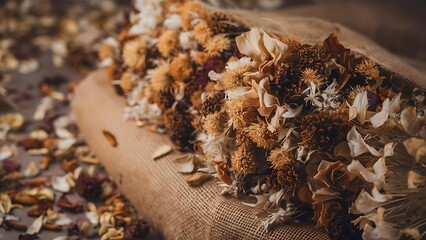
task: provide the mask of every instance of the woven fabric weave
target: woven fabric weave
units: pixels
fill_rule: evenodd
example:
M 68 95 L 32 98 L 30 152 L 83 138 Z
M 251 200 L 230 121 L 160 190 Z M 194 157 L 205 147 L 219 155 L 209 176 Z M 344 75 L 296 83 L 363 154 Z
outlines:
M 166 239 L 327 239 L 327 233 L 308 224 L 289 224 L 267 233 L 254 213 L 235 199 L 229 199 L 220 195 L 220 189 L 215 181 L 211 181 L 199 187 L 189 187 L 182 175 L 177 172 L 171 160 L 174 154 L 165 157 L 157 161 L 151 159 L 152 154 L 160 145 L 171 144 L 167 137 L 139 128 L 135 124 L 125 121 L 122 111 L 125 105 L 125 99 L 115 94 L 113 88 L 107 80 L 105 72 L 99 71 L 90 75 L 77 88 L 73 109 L 81 131 L 90 146 L 97 154 L 102 163 L 127 197 L 139 210 L 141 214 L 148 219 L 152 226 L 161 232 Z M 364 37 L 357 34 L 341 26 L 316 19 L 289 17 L 282 16 L 278 13 L 270 13 L 266 18 L 274 20 L 260 21 L 267 16 L 258 13 L 238 12 L 237 15 L 251 26 L 258 26 L 284 34 L 297 37 L 307 43 L 314 43 L 334 32 L 338 35 L 343 44 L 354 51 L 365 55 L 393 72 L 397 73 L 409 82 L 424 86 L 426 78 L 418 72 Z M 113 148 L 102 133 L 103 129 L 111 132 L 116 138 L 118 146 Z

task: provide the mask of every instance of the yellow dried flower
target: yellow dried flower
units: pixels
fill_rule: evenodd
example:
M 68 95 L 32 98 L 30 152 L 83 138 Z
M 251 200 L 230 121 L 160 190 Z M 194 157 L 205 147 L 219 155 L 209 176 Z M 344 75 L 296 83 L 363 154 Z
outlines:
M 205 44 L 210 37 L 211 37 L 213 33 L 212 31 L 206 22 L 202 20 L 194 27 L 193 34 L 195 39 L 201 44 Z
M 230 40 L 223 34 L 219 34 L 209 39 L 208 39 L 204 45 L 205 52 L 207 52 L 209 56 L 214 57 L 218 57 L 224 51 L 229 49 L 230 47 Z
M 311 81 L 312 82 L 316 85 L 320 84 L 324 79 L 321 75 L 318 74 L 317 70 L 315 70 L 311 68 L 307 68 L 302 71 L 301 80 L 305 82 L 306 84 L 310 85 Z
M 279 148 L 273 150 L 267 160 L 271 163 L 273 169 L 278 170 L 283 170 L 285 166 L 296 160 L 294 156 L 291 152 L 285 151 L 283 149 Z
M 237 98 L 231 100 L 227 102 L 226 107 L 227 105 L 227 111 L 229 115 L 231 122 L 235 129 L 242 129 L 248 126 L 257 120 L 257 116 L 256 109 L 245 101 L 241 99 Z
M 204 120 L 204 128 L 208 134 L 215 136 L 218 136 L 222 134 L 226 128 L 227 123 L 228 119 L 226 113 L 222 112 L 218 112 L 211 114 L 207 115 L 205 119 Z
M 230 90 L 234 89 L 238 87 L 246 86 L 247 84 L 244 80 L 245 74 L 249 72 L 253 68 L 253 64 L 249 58 L 243 58 L 239 60 L 229 63 L 228 64 L 227 70 L 223 73 L 221 79 L 218 83 L 218 88 L 221 89 L 226 90 Z
M 367 60 L 363 60 L 360 64 L 356 65 L 355 70 L 356 72 L 360 74 L 367 80 L 372 80 L 378 78 L 379 78 L 380 74 L 379 70 L 376 64 L 371 60 L 369 59 L 365 59 Z
M 257 166 L 254 160 L 254 153 L 252 148 L 247 144 L 241 144 L 232 155 L 231 160 L 232 167 L 238 174 L 245 175 L 251 174 L 256 172 L 256 168 Z
M 350 93 L 349 93 L 347 98 L 349 103 L 352 104 L 353 104 L 353 103 L 355 99 L 358 94 L 363 92 L 367 89 L 365 87 L 361 86 L 357 85 L 359 86 L 355 86 Z
M 146 65 L 146 61 L 147 45 L 145 40 L 141 37 L 136 39 L 130 40 L 126 42 L 123 48 L 123 57 L 124 63 L 130 67 L 131 68 L 135 70 L 143 71 L 145 69 Z
M 180 54 L 179 56 L 174 59 L 171 63 L 170 68 L 170 73 L 173 78 L 176 82 L 184 82 L 189 79 L 193 71 L 191 61 L 188 55 L 184 54 Z
M 158 40 L 157 46 L 159 51 L 164 57 L 168 57 L 172 54 L 178 50 L 179 44 L 179 35 L 177 31 L 172 30 L 168 30 L 161 34 L 161 35 Z
M 123 73 L 120 80 L 120 87 L 124 90 L 122 91 L 126 92 L 126 93 L 131 91 L 133 87 L 133 83 L 134 75 L 131 71 L 127 71 Z
M 195 63 L 199 64 L 197 65 L 202 65 L 207 61 L 209 57 L 208 53 L 200 51 L 195 52 L 192 57 Z
M 172 87 L 173 81 L 173 80 L 170 75 L 170 66 L 168 63 L 164 63 L 156 68 L 152 76 L 151 81 L 151 85 L 152 89 L 156 92 L 161 92 L 168 91 Z
M 268 130 L 267 125 L 265 122 L 261 121 L 261 122 L 254 124 L 250 125 L 247 131 L 248 135 L 251 139 L 258 147 L 266 149 L 271 149 L 278 145 L 277 132 L 273 133 Z

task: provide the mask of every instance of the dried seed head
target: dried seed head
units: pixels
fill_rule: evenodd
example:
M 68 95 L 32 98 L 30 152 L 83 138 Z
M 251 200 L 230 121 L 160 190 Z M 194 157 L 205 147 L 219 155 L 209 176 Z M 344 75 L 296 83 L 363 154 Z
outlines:
M 205 21 L 201 20 L 194 28 L 193 33 L 195 39 L 201 44 L 205 44 L 209 38 L 213 35 L 212 31 L 208 25 Z
M 336 117 L 326 113 L 315 113 L 308 115 L 302 120 L 301 129 L 302 144 L 309 146 L 311 150 L 326 151 L 330 151 L 332 152 L 335 146 L 345 140 L 349 127 L 348 122 Z
M 350 104 L 354 104 L 353 103 L 355 99 L 358 94 L 363 92 L 367 90 L 367 88 L 362 86 L 357 85 L 359 86 L 355 86 L 349 94 L 348 93 L 347 99 Z
M 247 144 L 241 144 L 232 155 L 231 161 L 233 169 L 239 174 L 246 175 L 256 172 L 256 164 L 254 160 L 254 153 L 252 148 Z
M 169 31 L 166 31 L 159 37 L 157 45 L 159 51 L 162 55 L 164 57 L 169 57 L 169 56 L 177 51 L 179 46 L 179 35 L 177 31 L 171 30 L 167 30 Z
M 380 73 L 378 67 L 372 60 L 368 59 L 364 60 L 355 67 L 355 72 L 359 73 L 361 75 L 367 80 L 371 80 L 376 79 L 380 77 Z
M 321 75 L 318 74 L 317 70 L 315 70 L 311 68 L 307 68 L 302 71 L 301 80 L 305 82 L 308 85 L 310 85 L 311 82 L 315 84 L 315 85 L 319 85 L 324 79 Z
M 271 163 L 273 169 L 277 170 L 281 170 L 285 168 L 285 166 L 291 162 L 296 160 L 294 156 L 291 152 L 285 151 L 283 149 L 279 148 L 272 150 L 270 155 L 267 160 Z
M 204 120 L 204 128 L 208 134 L 215 136 L 218 136 L 222 134 L 226 128 L 228 120 L 228 117 L 226 113 L 222 112 L 218 112 L 211 114 L 207 115 L 205 119 Z
M 222 86 L 224 90 L 230 90 L 234 89 L 238 87 L 247 86 L 247 84 L 244 80 L 245 74 L 252 70 L 254 65 L 253 64 L 248 58 L 243 58 L 245 59 L 241 59 L 236 62 L 232 62 L 232 68 L 228 68 L 222 75 L 221 79 L 218 83 Z M 229 62 L 228 65 L 230 65 Z
M 134 70 L 142 71 L 146 68 L 146 64 L 147 46 L 146 42 L 141 36 L 140 38 L 134 39 L 126 42 L 123 48 L 123 57 L 124 63 Z
M 166 63 L 159 66 L 155 69 L 150 82 L 151 84 L 152 90 L 158 93 L 159 92 L 165 92 L 171 90 L 173 82 L 173 80 L 170 75 L 170 65 Z
M 317 70 L 319 74 L 322 74 L 324 70 L 325 64 L 327 57 L 323 49 L 317 46 L 303 45 L 300 49 L 296 55 L 297 59 L 296 61 L 295 68 L 300 71 L 307 68 L 311 68 Z
M 253 124 L 248 127 L 247 133 L 250 138 L 258 147 L 266 149 L 271 149 L 278 145 L 279 142 L 277 138 L 277 132 L 273 133 L 268 130 L 267 125 L 265 122 L 261 121 L 260 123 Z
M 209 38 L 208 39 L 204 45 L 205 52 L 211 57 L 218 57 L 224 51 L 229 49 L 230 47 L 230 40 L 223 34 L 218 34 L 213 37 Z
M 213 95 L 210 95 L 206 96 L 202 104 L 202 114 L 206 116 L 206 115 L 214 113 L 221 110 L 221 104 L 223 100 L 223 95 L 217 94 Z
M 191 116 L 178 106 L 177 107 L 166 110 L 163 115 L 164 119 L 164 123 L 169 130 L 170 138 L 174 144 L 178 147 L 178 150 L 191 150 L 193 147 L 194 132 L 195 130 L 192 124 L 192 120 Z
M 185 54 L 181 54 L 173 60 L 170 66 L 170 73 L 173 78 L 176 82 L 184 82 L 188 80 L 193 72 L 192 65 L 191 61 L 188 55 Z
M 231 121 L 231 123 L 235 129 L 242 129 L 248 126 L 253 123 L 257 120 L 257 113 L 255 108 L 254 107 L 243 100 L 238 98 L 227 101 L 227 112 Z
M 304 169 L 298 166 L 299 162 L 296 160 L 292 160 L 283 165 L 281 170 L 273 170 L 271 174 L 267 178 L 267 183 L 270 188 L 277 190 L 284 189 L 285 192 L 291 193 L 295 193 L 299 188 L 303 186 L 306 176 Z

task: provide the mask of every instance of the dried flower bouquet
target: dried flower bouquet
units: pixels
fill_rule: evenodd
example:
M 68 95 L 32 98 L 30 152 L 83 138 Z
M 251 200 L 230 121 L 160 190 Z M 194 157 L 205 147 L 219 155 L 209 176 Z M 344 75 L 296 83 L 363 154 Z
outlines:
M 224 195 L 235 197 L 254 209 L 268 231 L 287 222 L 298 222 L 313 219 L 318 227 L 325 229 L 332 239 L 421 239 L 426 237 L 425 138 L 425 94 L 423 90 L 365 56 L 352 51 L 339 42 L 334 33 L 318 45 L 305 44 L 296 38 L 286 37 L 276 32 L 258 28 L 251 28 L 225 12 L 213 11 L 194 1 L 137 1 L 129 16 L 129 21 L 117 37 L 108 37 L 101 48 L 100 57 L 117 92 L 127 97 L 126 118 L 135 120 L 137 124 L 158 132 L 167 133 L 177 149 L 184 153 L 174 160 L 181 173 L 196 173 L 187 180 L 190 185 L 199 185 L 214 176 L 218 179 Z M 154 158 L 160 157 L 171 151 L 166 145 Z

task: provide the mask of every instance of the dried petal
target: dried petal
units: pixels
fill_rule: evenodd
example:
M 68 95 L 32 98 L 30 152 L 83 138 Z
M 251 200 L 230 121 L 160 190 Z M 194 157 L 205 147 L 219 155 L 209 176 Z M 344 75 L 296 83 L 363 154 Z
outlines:
M 106 130 L 103 130 L 102 132 L 104 136 L 112 147 L 117 147 L 118 145 L 118 143 L 115 136 L 110 132 Z
M 154 160 L 156 160 L 165 156 L 171 152 L 172 152 L 173 148 L 169 145 L 163 145 L 161 146 L 153 153 L 152 158 Z
M 26 233 L 29 234 L 34 234 L 39 233 L 42 227 L 43 223 L 44 215 L 42 215 L 35 220 L 34 221 L 27 230 Z
M 213 177 L 211 174 L 200 172 L 196 172 L 196 173 L 190 176 L 185 179 L 187 183 L 191 186 L 198 186 L 205 182 Z

